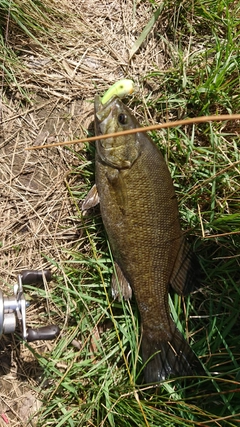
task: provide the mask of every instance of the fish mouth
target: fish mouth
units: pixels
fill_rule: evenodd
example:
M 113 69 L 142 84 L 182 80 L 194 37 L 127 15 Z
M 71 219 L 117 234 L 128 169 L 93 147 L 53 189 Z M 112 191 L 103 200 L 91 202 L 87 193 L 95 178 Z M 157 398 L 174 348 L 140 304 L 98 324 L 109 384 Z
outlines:
M 94 110 L 96 116 L 97 114 L 106 106 L 102 104 L 100 96 L 96 95 L 94 101 Z
M 94 104 L 95 118 L 95 124 L 96 130 L 98 135 L 109 133 L 113 131 L 112 126 L 114 122 L 114 118 L 116 114 L 117 107 L 115 101 L 119 99 L 117 96 L 112 97 L 106 104 L 102 104 L 101 100 L 99 96 L 97 96 L 96 95 Z
M 115 105 L 115 102 L 119 100 L 119 97 L 116 95 L 115 95 L 109 99 L 106 103 L 102 104 L 101 99 L 99 95 L 96 95 L 94 101 L 94 106 L 95 114 L 98 114 L 104 111 L 104 110 L 109 108 L 111 104 Z

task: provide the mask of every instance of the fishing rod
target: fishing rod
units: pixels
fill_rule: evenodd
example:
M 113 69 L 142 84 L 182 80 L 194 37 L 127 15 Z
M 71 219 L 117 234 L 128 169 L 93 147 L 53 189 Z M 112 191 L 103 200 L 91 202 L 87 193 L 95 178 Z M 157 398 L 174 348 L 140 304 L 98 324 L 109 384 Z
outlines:
M 169 128 L 181 126 L 186 125 L 204 123 L 208 122 L 212 122 L 240 120 L 240 114 L 226 114 L 222 115 L 217 115 L 203 116 L 187 119 L 180 120 L 169 122 L 131 129 L 114 133 L 99 135 L 91 137 L 87 137 L 70 141 L 60 142 L 36 146 L 26 147 L 25 150 L 37 150 L 45 148 L 50 148 L 58 146 L 64 146 L 68 145 L 84 143 L 93 142 L 100 139 L 114 138 L 124 136 L 141 132 L 145 132 L 149 131 Z

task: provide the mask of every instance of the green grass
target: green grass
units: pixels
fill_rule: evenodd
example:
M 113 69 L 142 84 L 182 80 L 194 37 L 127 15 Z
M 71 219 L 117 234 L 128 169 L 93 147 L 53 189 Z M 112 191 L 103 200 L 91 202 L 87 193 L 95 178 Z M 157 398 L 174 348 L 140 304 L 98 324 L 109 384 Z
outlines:
M 191 337 L 191 344 L 206 368 L 206 376 L 187 379 L 169 379 L 154 391 L 142 385 L 142 362 L 139 348 L 140 330 L 136 304 L 112 301 L 109 290 L 112 268 L 112 257 L 97 208 L 90 217 L 82 218 L 78 205 L 94 182 L 93 147 L 87 147 L 87 157 L 79 156 L 80 166 L 71 172 L 69 194 L 76 206 L 76 221 L 84 234 L 69 254 L 71 260 L 65 262 L 63 274 L 56 278 L 56 287 L 51 294 L 51 313 L 63 328 L 63 333 L 51 354 L 35 354 L 44 370 L 44 378 L 41 388 L 41 396 L 44 403 L 39 414 L 39 426 L 109 426 L 113 427 L 148 426 L 237 426 L 240 422 L 240 348 L 239 344 L 240 322 L 239 314 L 240 298 L 239 264 L 240 242 L 240 153 L 240 143 L 236 124 L 211 123 L 195 127 L 180 128 L 151 134 L 164 154 L 172 175 L 178 197 L 183 229 L 189 231 L 205 275 L 202 288 L 184 300 L 174 294 L 170 299 L 172 314 L 185 334 Z M 148 110 L 156 122 L 165 117 L 188 117 L 229 112 L 239 112 L 239 3 L 228 0 L 209 1 L 197 0 L 193 2 L 166 1 L 163 13 L 169 22 L 164 36 L 159 32 L 159 40 L 164 38 L 169 54 L 164 72 L 155 68 L 151 74 L 142 77 L 142 85 L 158 84 L 161 96 L 151 93 L 146 101 Z M 144 113 L 140 98 L 131 102 L 138 104 L 139 114 Z M 73 339 L 79 343 L 80 349 L 71 344 Z M 79 174 L 85 181 L 85 187 L 78 180 Z
M 29 44 L 45 52 L 49 57 L 51 54 L 47 48 L 47 41 L 57 37 L 58 32 L 60 28 L 57 23 L 59 12 L 53 7 L 52 2 L 44 1 L 45 2 L 29 0 L 24 2 L 20 0 L 11 1 L 9 0 L 0 0 L 0 68 L 3 77 L 2 82 L 3 87 L 9 92 L 14 92 L 18 91 L 22 99 L 26 102 L 31 102 L 29 91 L 22 88 L 23 75 L 27 72 L 21 57 L 24 51 L 22 53 L 22 44 L 27 51 Z

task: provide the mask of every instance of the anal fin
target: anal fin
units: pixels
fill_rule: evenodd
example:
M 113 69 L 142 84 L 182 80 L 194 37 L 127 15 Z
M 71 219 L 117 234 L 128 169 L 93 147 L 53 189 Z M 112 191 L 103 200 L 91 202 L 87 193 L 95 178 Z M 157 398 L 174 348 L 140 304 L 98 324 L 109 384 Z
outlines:
M 126 300 L 127 300 L 131 299 L 132 295 L 132 289 L 129 283 L 125 277 L 121 269 L 118 264 L 114 262 L 115 271 L 114 271 L 112 276 L 111 285 L 112 295 L 115 300 L 116 298 L 120 301 L 121 300 L 121 296 Z

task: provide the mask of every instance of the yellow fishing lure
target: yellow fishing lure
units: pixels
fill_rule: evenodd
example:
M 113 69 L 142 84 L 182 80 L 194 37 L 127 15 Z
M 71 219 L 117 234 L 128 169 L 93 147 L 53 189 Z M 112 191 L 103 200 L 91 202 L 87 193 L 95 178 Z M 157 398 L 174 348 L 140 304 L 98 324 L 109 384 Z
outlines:
M 115 83 L 108 89 L 104 95 L 101 100 L 101 103 L 104 104 L 108 102 L 113 96 L 118 96 L 119 98 L 123 98 L 133 93 L 134 89 L 134 84 L 132 80 L 128 79 L 122 79 Z

